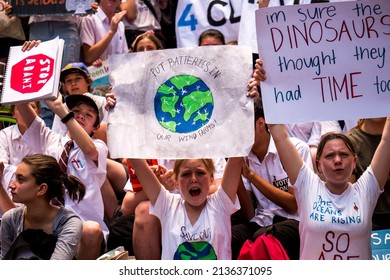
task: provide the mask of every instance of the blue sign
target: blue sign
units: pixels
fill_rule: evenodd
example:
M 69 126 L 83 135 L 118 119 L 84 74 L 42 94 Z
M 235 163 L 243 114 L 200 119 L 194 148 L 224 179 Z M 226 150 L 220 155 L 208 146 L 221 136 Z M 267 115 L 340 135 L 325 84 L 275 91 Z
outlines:
M 372 257 L 373 260 L 390 260 L 390 229 L 385 229 L 387 230 L 380 230 L 372 231 L 371 235 Z

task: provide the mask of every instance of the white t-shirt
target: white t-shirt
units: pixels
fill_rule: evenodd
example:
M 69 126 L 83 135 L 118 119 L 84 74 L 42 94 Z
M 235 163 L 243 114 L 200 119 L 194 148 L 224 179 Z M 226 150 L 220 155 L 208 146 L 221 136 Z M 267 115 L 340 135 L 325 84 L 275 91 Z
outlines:
M 371 244 L 372 216 L 378 197 L 382 192 L 370 166 L 367 169 L 355 184 L 349 184 L 349 187 L 340 195 L 332 194 L 328 189 L 323 181 L 310 169 L 304 164 L 301 169 L 294 187 L 300 219 L 299 232 L 300 230 L 300 259 L 313 260 L 323 259 L 328 260 L 338 260 L 359 259 L 368 260 L 372 259 L 371 252 Z
M 156 216 L 160 219 L 162 227 L 162 259 L 210 259 L 227 260 L 231 259 L 231 215 L 240 208 L 237 196 L 234 204 L 221 187 L 218 190 L 207 198 L 207 202 L 195 224 L 191 224 L 187 216 L 184 201 L 180 195 L 170 193 L 162 187 L 155 205 L 150 204 L 150 213 Z

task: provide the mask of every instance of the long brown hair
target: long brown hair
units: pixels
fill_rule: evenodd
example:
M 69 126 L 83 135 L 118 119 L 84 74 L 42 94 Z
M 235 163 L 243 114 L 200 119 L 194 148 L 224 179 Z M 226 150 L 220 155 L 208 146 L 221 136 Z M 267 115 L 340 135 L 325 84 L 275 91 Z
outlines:
M 65 174 L 60 168 L 58 163 L 54 157 L 42 154 L 35 154 L 33 155 L 27 156 L 22 159 L 22 162 L 30 166 L 31 168 L 31 175 L 34 177 L 36 184 L 42 184 L 44 183 L 48 185 L 46 195 L 46 199 L 50 201 L 54 199 L 58 199 L 63 197 L 64 191 L 66 189 L 71 199 L 78 202 L 84 198 L 85 194 L 86 188 L 84 184 L 76 177 L 70 174 Z

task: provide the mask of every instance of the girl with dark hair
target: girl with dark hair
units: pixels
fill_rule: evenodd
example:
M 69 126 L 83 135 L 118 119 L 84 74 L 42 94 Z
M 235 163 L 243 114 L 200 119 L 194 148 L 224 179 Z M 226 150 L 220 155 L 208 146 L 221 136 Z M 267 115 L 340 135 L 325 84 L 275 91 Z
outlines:
M 225 38 L 223 33 L 218 30 L 214 29 L 208 29 L 204 31 L 203 31 L 199 37 L 199 40 L 198 45 L 201 46 L 220 45 L 225 45 Z
M 0 231 L 1 241 L 1 259 L 21 259 L 20 252 L 16 252 L 17 247 L 13 246 L 14 242 L 27 231 L 32 232 L 34 237 L 45 236 L 45 240 L 54 240 L 45 252 L 38 253 L 38 251 L 43 244 L 36 245 L 30 244 L 32 252 L 36 258 L 61 260 L 74 259 L 77 252 L 77 248 L 82 232 L 82 222 L 76 214 L 62 206 L 56 206 L 51 202 L 57 200 L 62 200 L 65 190 L 71 199 L 78 202 L 83 199 L 85 192 L 85 185 L 76 177 L 70 174 L 65 174 L 61 169 L 55 158 L 47 155 L 40 154 L 36 154 L 25 157 L 16 169 L 15 176 L 9 186 L 11 192 L 12 202 L 3 186 L 0 186 L 0 194 L 1 206 L 8 205 L 9 209 L 1 209 L 6 211 L 2 218 Z M 0 163 L 0 176 L 2 176 L 4 167 L 3 163 Z M 17 207 L 16 203 L 22 205 Z

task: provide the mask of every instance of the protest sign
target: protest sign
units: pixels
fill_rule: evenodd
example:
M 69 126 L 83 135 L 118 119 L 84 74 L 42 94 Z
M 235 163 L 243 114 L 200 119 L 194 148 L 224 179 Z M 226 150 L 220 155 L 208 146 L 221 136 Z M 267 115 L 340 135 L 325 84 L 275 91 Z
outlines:
M 54 39 L 45 41 L 28 51 L 23 51 L 23 46 L 14 46 L 10 48 L 2 92 L 0 96 L 0 103 L 4 105 L 8 105 L 50 98 L 55 99 L 58 94 L 59 81 L 64 44 L 64 40 L 57 37 Z
M 267 72 L 267 80 L 261 84 L 261 88 L 266 118 L 268 123 L 295 123 L 313 121 L 352 119 L 387 116 L 390 112 L 390 66 L 387 54 L 390 48 L 390 6 L 386 0 L 371 0 L 321 4 L 298 5 L 279 7 L 263 8 L 256 11 L 256 22 L 259 53 L 264 62 L 264 67 Z
M 374 260 L 390 260 L 390 229 L 385 229 L 387 230 L 378 230 L 372 231 L 371 236 L 372 258 Z
M 255 12 L 258 8 L 258 1 L 244 0 L 242 3 L 241 18 L 239 26 L 238 41 L 238 45 L 244 45 L 252 47 L 252 53 L 257 53 L 258 51 L 256 35 L 256 31 L 254 27 L 255 25 Z
M 238 32 L 241 16 L 241 10 L 242 0 L 205 0 L 201 1 L 183 0 L 179 0 L 176 11 L 176 33 L 177 45 L 179 48 L 184 47 L 190 47 L 197 46 L 199 37 L 200 34 L 207 29 L 216 29 L 224 34 L 226 42 L 233 41 L 237 41 L 238 36 Z
M 254 132 L 253 100 L 246 96 L 247 84 L 252 72 L 251 51 L 249 47 L 231 46 L 210 46 L 206 47 L 183 48 L 115 55 L 109 57 L 110 79 L 118 102 L 108 118 L 108 144 L 111 157 L 116 158 L 160 158 L 164 159 L 187 158 L 214 158 L 247 155 L 253 143 Z
M 96 0 L 10 0 L 10 4 L 12 5 L 12 14 L 18 16 L 43 15 L 47 16 L 52 15 L 81 15 L 92 14 L 93 11 L 91 5 Z
M 92 65 L 88 67 L 88 71 L 89 71 L 91 79 L 92 79 L 92 84 L 91 86 L 93 90 L 93 94 L 103 96 L 108 92 L 111 87 L 111 84 L 109 78 L 109 70 L 108 59 L 104 60 L 103 60 L 101 65 L 100 66 L 96 66 Z

